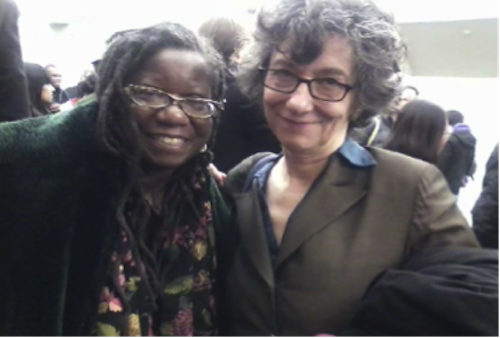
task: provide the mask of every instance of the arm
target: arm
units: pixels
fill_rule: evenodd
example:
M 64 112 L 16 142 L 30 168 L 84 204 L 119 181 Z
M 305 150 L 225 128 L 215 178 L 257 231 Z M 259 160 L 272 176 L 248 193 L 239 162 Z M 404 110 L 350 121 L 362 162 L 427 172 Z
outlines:
M 456 198 L 451 193 L 440 171 L 432 165 L 428 165 L 424 171 L 419 183 L 416 201 L 414 208 L 413 221 L 409 236 L 409 253 L 411 254 L 424 251 L 435 248 L 458 247 L 478 247 L 479 245 L 466 220 L 456 205 Z
M 452 181 L 453 171 L 454 165 L 457 163 L 454 163 L 454 159 L 456 159 L 455 150 L 455 146 L 454 142 L 450 139 L 448 140 L 439 156 L 437 166 L 441 171 L 448 183 L 451 189 L 453 183 Z
M 488 160 L 486 172 L 483 183 L 483 189 L 472 211 L 473 224 L 473 228 L 482 246 L 492 248 L 498 248 L 498 145 Z
M 12 121 L 30 117 L 29 102 L 27 83 L 22 56 L 18 31 L 18 20 L 19 12 L 14 2 L 10 0 L 0 0 L 0 122 Z

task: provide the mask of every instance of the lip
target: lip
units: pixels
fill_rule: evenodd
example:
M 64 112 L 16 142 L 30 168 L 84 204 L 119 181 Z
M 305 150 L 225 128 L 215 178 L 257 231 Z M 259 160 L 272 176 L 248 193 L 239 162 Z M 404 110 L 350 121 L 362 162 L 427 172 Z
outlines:
M 157 147 L 167 151 L 181 151 L 187 148 L 191 143 L 189 139 L 184 136 L 177 135 L 163 134 L 148 134 L 148 139 Z M 178 141 L 167 143 L 161 138 L 176 139 Z
M 161 137 L 174 138 L 182 139 L 185 141 L 189 140 L 188 139 L 188 137 L 181 135 L 171 134 L 157 133 L 155 134 L 150 134 L 148 135 L 149 137 L 154 139 L 155 138 Z
M 304 125 L 302 126 L 317 124 L 322 123 L 319 121 L 301 121 L 293 119 L 288 118 L 280 115 L 279 117 L 286 122 L 293 125 L 297 125 L 299 126 Z
M 312 128 L 322 123 L 319 121 L 304 121 L 293 119 L 288 118 L 278 114 L 278 120 L 277 122 L 285 132 L 296 134 L 310 134 L 316 132 L 316 128 Z

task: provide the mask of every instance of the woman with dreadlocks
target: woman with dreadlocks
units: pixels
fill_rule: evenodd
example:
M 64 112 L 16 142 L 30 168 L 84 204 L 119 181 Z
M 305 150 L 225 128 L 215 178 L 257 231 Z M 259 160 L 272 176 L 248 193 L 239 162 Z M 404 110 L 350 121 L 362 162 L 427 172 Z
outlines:
M 211 161 L 210 150 L 223 94 L 223 65 L 217 54 L 183 26 L 176 24 L 163 24 L 125 34 L 114 41 L 106 52 L 99 69 L 99 81 L 96 98 L 66 114 L 50 116 L 0 126 L 0 230 L 0 304 L 0 335 L 212 335 L 217 333 L 216 310 L 218 290 L 215 281 L 220 253 L 215 250 L 215 240 L 220 248 L 224 241 L 220 231 L 228 213 L 206 168 Z

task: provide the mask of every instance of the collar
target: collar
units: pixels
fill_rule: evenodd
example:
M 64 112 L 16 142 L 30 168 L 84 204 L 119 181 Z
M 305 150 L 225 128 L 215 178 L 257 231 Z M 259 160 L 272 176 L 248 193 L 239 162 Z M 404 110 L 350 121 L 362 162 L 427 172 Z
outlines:
M 376 160 L 373 157 L 364 147 L 362 147 L 357 143 L 350 139 L 348 137 L 338 151 L 340 155 L 352 165 L 358 167 L 364 168 L 369 167 L 376 166 L 377 164 Z
M 351 139 L 347 138 L 341 147 L 339 148 L 338 153 L 346 160 L 352 165 L 356 167 L 363 168 L 372 167 L 377 165 L 376 161 L 370 153 L 363 147 Z M 282 153 L 278 155 L 272 155 L 276 157 L 265 165 L 254 174 L 253 178 L 257 178 L 259 182 L 259 186 L 261 187 L 265 186 L 265 182 L 271 169 L 274 165 L 283 155 Z

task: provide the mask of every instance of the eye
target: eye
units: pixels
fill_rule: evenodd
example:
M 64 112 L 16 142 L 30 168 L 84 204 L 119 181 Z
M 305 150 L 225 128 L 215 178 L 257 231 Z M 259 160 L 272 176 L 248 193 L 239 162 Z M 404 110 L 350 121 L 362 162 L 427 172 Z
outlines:
M 288 70 L 284 69 L 277 69 L 272 71 L 273 76 L 274 76 L 280 79 L 294 79 L 295 77 L 295 75 L 293 73 Z
M 192 100 L 188 100 L 190 101 L 184 101 L 189 105 L 190 109 L 192 109 L 198 111 L 202 111 L 206 109 L 207 107 L 207 103 L 202 101 Z
M 166 100 L 168 103 L 168 97 L 165 95 L 157 91 L 145 88 L 140 88 L 134 87 L 131 92 L 133 98 L 137 103 L 152 106 L 159 106 L 165 104 Z
M 315 80 L 317 83 L 319 85 L 326 88 L 331 88 L 336 89 L 334 88 L 344 87 L 343 85 L 336 80 L 332 78 L 322 78 L 324 79 L 319 79 Z
M 133 91 L 136 98 L 147 101 L 158 96 L 158 94 L 156 93 L 145 90 L 139 89 L 137 89 Z

